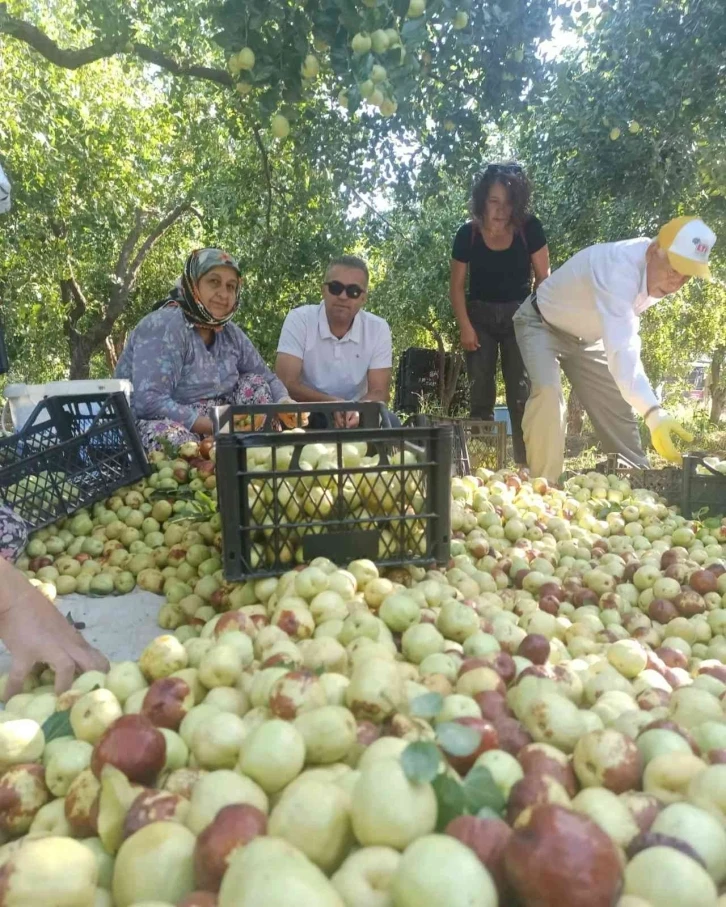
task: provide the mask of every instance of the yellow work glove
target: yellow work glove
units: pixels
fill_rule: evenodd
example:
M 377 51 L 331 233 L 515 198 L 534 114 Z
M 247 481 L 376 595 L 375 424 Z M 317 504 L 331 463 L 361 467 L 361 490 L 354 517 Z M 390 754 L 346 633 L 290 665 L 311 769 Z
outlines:
M 682 465 L 682 455 L 675 445 L 673 437 L 674 435 L 689 443 L 694 440 L 693 435 L 681 426 L 677 421 L 662 410 L 658 410 L 649 416 L 646 422 L 651 434 L 651 441 L 656 452 L 665 459 L 677 465 Z

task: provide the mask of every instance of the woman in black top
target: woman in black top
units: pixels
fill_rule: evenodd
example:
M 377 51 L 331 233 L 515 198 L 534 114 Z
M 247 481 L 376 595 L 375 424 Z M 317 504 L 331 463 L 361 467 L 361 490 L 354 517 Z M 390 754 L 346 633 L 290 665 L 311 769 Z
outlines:
M 511 421 L 514 456 L 519 465 L 527 463 L 521 427 L 521 421 L 529 391 L 525 370 L 516 342 L 512 320 L 514 313 L 531 291 L 533 274 L 535 289 L 550 273 L 547 241 L 540 221 L 529 213 L 531 187 L 523 169 L 517 164 L 492 164 L 475 178 L 470 206 L 472 219 L 459 229 L 454 240 L 451 265 L 450 299 L 460 329 L 461 343 L 466 355 L 470 386 L 471 418 L 493 420 L 496 397 L 496 371 L 498 354 L 501 349 L 503 376 Z

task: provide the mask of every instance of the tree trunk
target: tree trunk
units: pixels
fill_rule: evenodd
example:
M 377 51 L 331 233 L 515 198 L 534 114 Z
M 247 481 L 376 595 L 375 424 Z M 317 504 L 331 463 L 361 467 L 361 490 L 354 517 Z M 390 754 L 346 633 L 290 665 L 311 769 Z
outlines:
M 451 356 L 449 367 L 447 371 L 445 384 L 442 399 L 442 408 L 444 413 L 449 414 L 453 400 L 457 390 L 459 378 L 463 364 L 463 357 L 460 351 L 456 349 Z
M 104 350 L 104 355 L 109 375 L 113 376 L 126 340 L 126 331 L 122 331 L 119 336 L 115 338 L 111 335 L 105 337 Z
M 69 376 L 71 380 L 85 380 L 90 378 L 90 365 L 93 351 L 87 342 L 85 337 L 77 332 L 73 331 L 69 337 L 70 357 L 70 371 Z
M 444 403 L 446 388 L 446 351 L 443 338 L 440 332 L 433 328 L 429 328 L 436 341 L 438 352 L 438 393 L 439 403 L 442 408 L 443 412 L 447 412 Z
M 115 366 L 119 353 L 111 337 L 114 326 L 124 311 L 134 288 L 141 266 L 156 243 L 177 221 L 189 212 L 202 219 L 200 213 L 187 202 L 181 202 L 158 221 L 142 240 L 149 216 L 140 210 L 136 212 L 135 223 L 122 245 L 114 273 L 114 279 L 110 294 L 101 312 L 92 323 L 88 324 L 88 304 L 82 289 L 73 273 L 70 258 L 68 265 L 68 275 L 60 279 L 61 296 L 66 312 L 64 329 L 69 343 L 71 380 L 89 379 L 91 358 L 96 352 L 104 352 L 110 369 Z M 82 334 L 77 327 L 82 320 L 88 325 Z
M 573 390 L 571 388 L 568 400 L 567 413 L 567 430 L 570 435 L 578 435 L 582 433 L 585 413 L 581 403 Z
M 710 367 L 711 383 L 710 391 L 711 395 L 710 415 L 709 419 L 711 423 L 718 425 L 726 402 L 726 377 L 723 373 L 724 358 L 726 357 L 726 346 L 717 346 L 713 353 Z

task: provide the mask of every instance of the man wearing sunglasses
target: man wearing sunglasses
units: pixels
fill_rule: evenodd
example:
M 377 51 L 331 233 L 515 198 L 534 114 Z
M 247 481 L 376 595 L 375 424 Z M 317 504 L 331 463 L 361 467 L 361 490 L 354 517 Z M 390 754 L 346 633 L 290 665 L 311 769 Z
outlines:
M 275 371 L 293 399 L 302 403 L 357 401 L 370 401 L 388 404 L 392 370 L 392 345 L 390 328 L 385 320 L 363 310 L 367 297 L 369 274 L 366 262 L 356 256 L 342 256 L 329 263 L 322 289 L 323 299 L 321 304 L 300 306 L 291 310 L 285 319 L 278 344 Z M 339 426 L 356 427 L 358 423 L 358 412 L 336 414 L 336 422 Z M 311 427 L 317 426 L 314 410 L 311 419 Z

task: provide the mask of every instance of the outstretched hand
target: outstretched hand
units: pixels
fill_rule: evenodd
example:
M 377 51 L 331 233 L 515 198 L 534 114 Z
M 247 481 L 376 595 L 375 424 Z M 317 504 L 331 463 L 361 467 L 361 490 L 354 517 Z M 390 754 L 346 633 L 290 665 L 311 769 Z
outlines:
M 70 687 L 77 673 L 92 670 L 108 671 L 109 664 L 105 656 L 88 644 L 82 636 L 44 596 L 17 570 L 0 558 L 0 637 L 10 653 L 12 661 L 4 696 L 6 700 L 21 691 L 26 678 L 39 663 L 48 665 L 55 673 L 55 691 L 59 694 Z
M 658 454 L 670 462 L 680 466 L 682 462 L 682 454 L 675 445 L 673 435 L 690 444 L 693 440 L 693 435 L 684 428 L 674 419 L 666 414 L 660 415 L 651 428 L 651 438 L 654 448 Z

